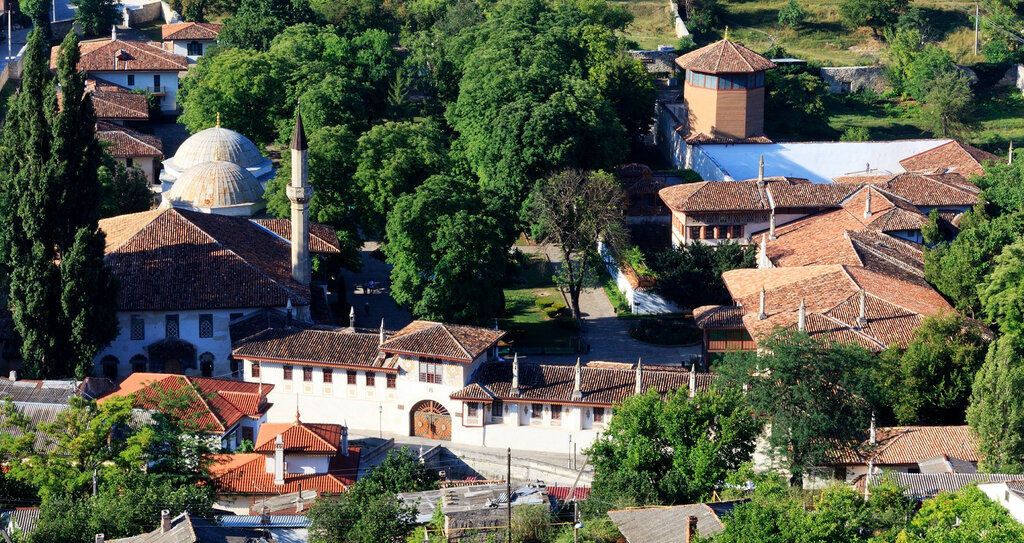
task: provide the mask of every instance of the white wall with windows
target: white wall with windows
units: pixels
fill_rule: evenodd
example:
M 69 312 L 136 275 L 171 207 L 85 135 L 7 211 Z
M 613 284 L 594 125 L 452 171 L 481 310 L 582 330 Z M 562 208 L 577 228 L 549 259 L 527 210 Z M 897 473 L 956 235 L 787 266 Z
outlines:
M 121 71 L 101 72 L 97 71 L 92 73 L 97 76 L 112 83 L 131 89 L 141 89 L 159 95 L 161 111 L 166 112 L 177 112 L 178 72 L 170 71 Z
M 209 50 L 208 48 L 217 44 L 216 40 L 170 40 L 172 52 L 175 54 L 187 57 L 191 63 L 194 63 Z
M 525 450 L 562 453 L 581 452 L 592 444 L 606 427 L 611 417 L 611 408 L 582 405 L 570 405 L 530 402 L 526 403 L 498 401 L 494 403 L 465 402 L 463 417 L 465 428 L 460 434 L 462 443 L 492 447 L 509 447 Z

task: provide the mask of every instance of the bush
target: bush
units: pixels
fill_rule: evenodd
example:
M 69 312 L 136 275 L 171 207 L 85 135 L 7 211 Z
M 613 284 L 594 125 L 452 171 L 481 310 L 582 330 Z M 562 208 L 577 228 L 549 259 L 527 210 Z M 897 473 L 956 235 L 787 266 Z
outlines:
M 870 141 L 870 132 L 868 128 L 864 127 L 848 127 L 840 138 L 840 141 L 848 142 L 853 141 Z
M 551 304 L 551 306 L 549 307 L 559 310 L 559 311 L 567 309 L 567 307 L 565 303 L 560 301 L 556 301 L 555 303 Z
M 694 40 L 692 36 L 687 35 L 680 38 L 676 46 L 676 53 L 681 55 L 694 50 L 698 47 Z
M 556 302 L 552 298 L 546 297 L 540 297 L 535 300 L 536 307 L 543 309 L 550 306 Z
M 802 24 L 806 16 L 806 12 L 805 11 L 796 0 L 789 0 L 788 4 L 779 11 L 778 16 L 779 23 L 790 28 L 794 28 Z
M 556 318 L 561 313 L 562 309 L 557 308 L 550 306 L 543 309 L 544 313 L 550 318 Z

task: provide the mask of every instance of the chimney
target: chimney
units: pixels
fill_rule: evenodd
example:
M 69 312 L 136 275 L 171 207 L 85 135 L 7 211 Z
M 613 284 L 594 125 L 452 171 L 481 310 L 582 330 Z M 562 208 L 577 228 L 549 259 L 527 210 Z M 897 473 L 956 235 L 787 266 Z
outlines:
M 865 290 L 861 287 L 859 294 L 859 315 L 856 322 L 858 327 L 863 329 L 867 325 L 866 312 L 866 294 Z
M 161 518 L 161 533 L 166 533 L 171 530 L 171 520 L 170 511 L 165 509 L 160 512 Z
M 304 504 L 302 488 L 301 481 L 298 485 L 298 491 L 297 504 L 296 513 L 301 514 L 304 508 Z
M 354 332 L 355 330 L 355 311 L 354 306 L 350 306 L 349 321 L 349 331 Z
M 105 535 L 101 533 L 95 535 L 94 543 L 104 543 L 105 539 Z
M 275 455 L 274 462 L 274 485 L 284 485 L 284 448 L 282 436 L 279 433 L 275 439 L 274 446 Z
M 696 363 L 691 365 L 689 373 L 689 383 L 688 396 L 691 398 L 696 395 Z
M 341 433 L 341 442 L 340 446 L 342 455 L 347 456 L 349 455 L 349 445 L 348 430 L 347 426 L 342 426 Z
M 308 181 L 308 148 L 300 114 L 297 106 L 295 125 L 291 145 L 291 182 L 287 187 L 287 195 L 291 203 L 291 259 L 293 280 L 307 287 L 311 281 L 311 266 L 309 254 L 309 203 L 314 191 Z
M 760 269 L 766 269 L 770 267 L 770 262 L 767 256 L 767 236 L 763 233 L 759 244 L 758 255 L 757 267 Z
M 111 40 L 113 41 L 117 40 L 117 29 L 116 25 L 112 25 L 111 36 Z
M 764 159 L 763 154 L 760 156 L 758 174 L 758 187 L 763 188 L 765 184 L 764 179 Z
M 698 519 L 696 516 L 688 516 L 684 536 L 684 542 L 689 543 L 696 540 L 696 539 L 699 536 L 697 527 Z
M 770 212 L 769 223 L 769 239 L 776 240 L 776 232 L 775 234 L 776 226 L 776 218 L 774 206 L 773 206 Z
M 293 308 L 291 298 L 288 298 L 286 305 L 286 327 L 291 327 L 292 322 Z
M 798 327 L 798 331 L 802 332 L 806 331 L 806 310 L 805 303 L 802 297 L 801 300 L 798 312 L 798 321 L 797 325 Z
M 382 318 L 380 327 L 379 336 L 379 346 L 380 346 L 384 343 L 386 339 L 384 319 Z
M 760 302 L 758 318 L 760 320 L 767 318 L 766 307 L 766 290 L 762 284 L 762 288 L 760 292 Z
M 866 187 L 866 201 L 864 214 L 864 218 L 870 218 L 872 214 L 871 209 L 871 192 L 872 192 L 870 187 Z
M 642 359 L 638 358 L 638 363 L 636 367 L 635 374 L 635 388 L 634 392 L 638 395 L 642 393 Z
M 873 446 L 877 444 L 877 436 L 876 427 L 875 412 L 872 410 L 870 422 L 869 437 L 869 444 Z
M 512 375 L 511 394 L 514 396 L 520 396 L 519 381 L 519 371 L 518 354 L 515 352 L 512 364 Z
M 581 386 L 581 361 L 578 356 L 575 367 L 574 380 L 574 387 L 571 398 L 574 401 L 579 401 L 583 399 L 583 396 Z
M 18 374 L 17 370 L 10 370 L 9 375 L 9 379 L 12 381 L 17 381 L 18 379 Z

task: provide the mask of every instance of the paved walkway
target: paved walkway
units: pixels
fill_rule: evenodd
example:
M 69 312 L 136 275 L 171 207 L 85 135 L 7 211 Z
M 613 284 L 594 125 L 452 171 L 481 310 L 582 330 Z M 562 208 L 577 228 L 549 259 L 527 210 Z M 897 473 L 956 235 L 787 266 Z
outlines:
M 631 321 L 618 318 L 602 287 L 586 289 L 580 295 L 580 309 L 583 319 L 583 339 L 590 347 L 590 351 L 580 356 L 583 361 L 606 361 L 634 363 L 640 358 L 644 363 L 664 365 L 678 365 L 694 356 L 700 354 L 700 346 L 682 347 L 653 345 L 633 339 L 629 334 Z M 557 265 L 561 262 L 561 255 L 554 246 L 518 246 L 524 253 L 545 254 Z M 575 357 L 563 356 L 531 356 L 529 360 L 536 360 L 548 363 L 575 363 Z
M 413 319 L 409 312 L 398 306 L 389 293 L 387 286 L 390 282 L 391 265 L 370 255 L 381 246 L 379 242 L 369 241 L 364 244 L 360 254 L 363 264 L 362 270 L 357 273 L 344 269 L 342 275 L 345 281 L 346 299 L 355 309 L 356 327 L 379 328 L 383 317 L 386 330 L 397 330 L 409 324 Z M 339 314 L 335 316 L 341 325 L 348 325 L 349 314 Z M 372 280 L 376 286 L 372 292 L 366 292 L 362 286 L 367 285 Z

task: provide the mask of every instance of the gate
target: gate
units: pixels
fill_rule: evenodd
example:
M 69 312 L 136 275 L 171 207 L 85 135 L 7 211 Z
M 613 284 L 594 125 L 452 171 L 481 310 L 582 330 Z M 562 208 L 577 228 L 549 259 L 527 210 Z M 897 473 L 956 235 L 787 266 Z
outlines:
M 436 402 L 428 400 L 417 404 L 412 411 L 412 432 L 414 436 L 440 440 L 451 441 L 451 430 L 452 420 L 450 414 L 444 406 Z

